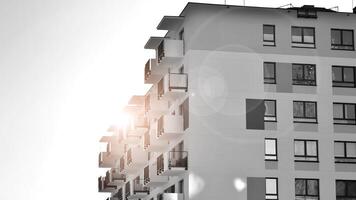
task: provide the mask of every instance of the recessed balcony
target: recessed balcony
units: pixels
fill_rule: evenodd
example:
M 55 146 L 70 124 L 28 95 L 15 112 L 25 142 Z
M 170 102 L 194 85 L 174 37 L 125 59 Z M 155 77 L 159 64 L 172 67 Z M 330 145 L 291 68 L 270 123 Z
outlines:
M 108 185 L 111 186 L 123 186 L 126 181 L 126 175 L 125 175 L 121 173 L 120 173 L 118 169 L 112 169 L 106 172 L 106 178 L 108 178 L 109 182 L 108 180 Z
M 144 168 L 144 184 L 149 187 L 153 188 L 161 186 L 169 182 L 169 177 L 167 176 L 159 176 L 157 173 L 157 163 L 153 163 L 153 164 L 148 166 Z
M 162 196 L 162 200 L 184 200 L 184 194 L 182 193 L 163 193 Z
M 160 37 L 151 37 L 145 46 L 145 49 L 154 49 L 156 52 L 156 57 L 159 67 L 168 68 L 173 68 L 177 66 L 182 60 L 183 56 L 183 40 L 178 40 Z
M 148 119 L 146 116 L 142 115 L 137 115 L 139 116 L 134 116 L 131 121 L 129 125 L 127 126 L 125 130 L 125 134 L 128 136 L 137 136 L 141 137 L 148 129 Z
M 168 73 L 158 82 L 157 87 L 158 100 L 163 100 L 172 101 L 184 96 L 187 93 L 188 89 L 188 75 L 184 73 Z
M 188 152 L 186 151 L 169 151 L 169 152 L 161 154 L 157 159 L 157 174 L 163 176 L 177 176 L 187 171 L 188 169 Z
M 99 155 L 99 167 L 102 168 L 115 168 L 116 164 L 116 163 L 118 159 L 116 156 L 112 156 L 109 152 L 100 152 Z
M 164 115 L 160 117 L 157 122 L 157 128 L 156 135 L 157 133 L 157 138 L 161 140 L 169 140 L 176 139 L 182 136 L 184 132 L 183 127 L 183 116 L 181 115 Z
M 108 185 L 109 181 L 108 177 L 99 177 L 98 180 L 98 191 L 101 192 L 107 193 L 111 193 L 115 192 L 117 188 L 116 186 L 112 186 Z
M 121 188 L 115 193 L 114 193 L 110 199 L 111 200 L 123 200 L 124 199 L 123 196 L 123 189 Z
M 127 195 L 127 199 L 139 199 L 144 198 L 150 194 L 150 189 L 149 187 L 144 185 L 144 180 L 142 179 L 134 179 L 132 182 L 133 185 L 132 192 L 128 197 Z
M 134 147 L 132 147 L 127 151 L 126 156 L 126 166 L 125 168 L 127 172 L 135 172 L 144 167 L 148 162 L 148 153 L 143 150 L 142 147 L 138 146 Z
M 151 152 L 163 152 L 168 148 L 169 144 L 167 140 L 157 140 L 156 129 L 150 129 L 144 134 L 142 138 L 143 142 L 143 147 L 146 151 Z
M 157 65 L 157 60 L 155 59 L 150 59 L 146 62 L 144 72 L 144 83 L 147 84 L 155 84 L 162 78 L 164 74 L 168 73 L 168 69 L 166 68 L 161 67 Z
M 167 101 L 163 101 L 158 99 L 157 89 L 156 84 L 149 92 L 149 93 L 145 98 L 145 112 L 147 116 L 151 119 L 154 119 L 159 117 L 167 112 L 169 108 L 169 102 Z

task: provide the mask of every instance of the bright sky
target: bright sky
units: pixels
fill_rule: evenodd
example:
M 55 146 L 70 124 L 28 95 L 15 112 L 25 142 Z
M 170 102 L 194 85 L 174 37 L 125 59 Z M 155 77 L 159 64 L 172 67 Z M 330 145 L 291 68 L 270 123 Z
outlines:
M 105 171 L 98 169 L 99 138 L 112 123 L 119 123 L 119 111 L 132 94 L 142 94 L 148 87 L 143 86 L 143 69 L 146 61 L 154 52 L 142 49 L 150 35 L 163 36 L 164 32 L 155 31 L 156 27 L 163 15 L 178 15 L 188 1 L 184 0 L 30 0 L 0 0 L 0 158 L 0 200 L 7 200 L 42 200 L 85 199 L 90 200 L 105 199 L 106 195 L 97 193 L 97 177 Z M 291 2 L 295 6 L 310 4 L 328 8 L 339 5 L 341 11 L 351 11 L 351 0 L 334 1 L 308 0 L 275 0 L 271 1 L 261 0 L 246 0 L 246 5 L 277 7 Z M 244 0 L 227 0 L 228 4 L 241 5 Z M 224 0 L 200 1 L 211 3 L 224 3 Z

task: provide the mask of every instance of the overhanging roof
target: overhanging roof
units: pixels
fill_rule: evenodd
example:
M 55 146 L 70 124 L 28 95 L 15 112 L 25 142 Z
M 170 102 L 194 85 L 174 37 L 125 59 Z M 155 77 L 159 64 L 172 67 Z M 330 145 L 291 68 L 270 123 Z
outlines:
M 157 27 L 158 30 L 165 30 L 172 31 L 176 31 L 180 28 L 184 21 L 184 17 L 178 16 L 164 16 Z
M 150 37 L 150 38 L 147 42 L 144 47 L 146 49 L 156 49 L 162 41 L 163 41 L 164 37 Z

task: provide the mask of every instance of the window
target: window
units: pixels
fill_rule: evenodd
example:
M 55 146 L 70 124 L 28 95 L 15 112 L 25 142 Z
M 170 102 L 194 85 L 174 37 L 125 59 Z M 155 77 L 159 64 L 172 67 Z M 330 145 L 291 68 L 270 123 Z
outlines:
M 354 50 L 354 35 L 353 30 L 337 29 L 331 29 L 331 49 L 334 50 Z
M 297 123 L 317 123 L 317 106 L 316 102 L 306 101 L 293 101 L 293 108 L 294 122 Z
M 267 84 L 276 84 L 276 63 L 274 62 L 264 62 L 264 83 Z
M 294 147 L 295 161 L 312 162 L 318 162 L 318 141 L 316 140 L 303 140 L 295 139 L 294 142 Z
M 355 80 L 355 67 L 339 66 L 333 66 L 332 69 L 332 75 L 333 83 L 333 87 L 349 87 L 353 88 L 356 87 Z
M 319 180 L 317 179 L 295 179 L 295 194 L 296 200 L 318 200 L 319 198 Z
M 311 48 L 315 48 L 315 29 L 311 27 L 300 27 L 292 26 L 292 47 Z
M 356 142 L 339 141 L 335 141 L 334 144 L 334 149 L 335 163 L 356 163 Z
M 356 119 L 355 115 L 356 111 L 356 104 L 346 103 L 334 103 L 333 106 L 333 112 L 334 124 L 354 125 L 356 125 Z
M 265 160 L 270 161 L 276 161 L 277 159 L 277 139 L 273 138 L 266 138 L 265 141 Z
M 277 121 L 276 112 L 276 100 L 264 100 L 265 108 L 264 121 L 267 122 L 275 122 Z
M 263 25 L 263 45 L 266 46 L 273 46 L 277 45 L 275 43 L 275 26 L 273 25 Z
M 336 199 L 339 200 L 352 200 L 356 199 L 356 180 L 336 180 Z
M 276 178 L 267 178 L 265 179 L 266 185 L 266 192 L 265 199 L 268 200 L 277 200 L 278 198 L 278 179 Z
M 292 64 L 292 73 L 293 85 L 300 85 L 315 86 L 316 84 L 316 69 L 315 65 L 311 64 Z

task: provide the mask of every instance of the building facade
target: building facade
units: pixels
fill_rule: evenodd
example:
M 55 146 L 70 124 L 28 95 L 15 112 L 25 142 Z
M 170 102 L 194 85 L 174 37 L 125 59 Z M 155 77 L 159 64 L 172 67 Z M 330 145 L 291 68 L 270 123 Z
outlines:
M 225 199 L 262 200 L 269 199 L 356 200 L 356 55 L 354 42 L 356 25 L 356 14 L 339 12 L 328 9 L 310 6 L 283 8 L 268 8 L 188 3 L 179 16 L 164 16 L 156 29 L 168 31 L 165 37 L 150 37 L 144 48 L 156 50 L 156 57 L 148 60 L 144 69 L 144 83 L 153 85 L 145 96 L 133 96 L 124 110 L 134 117 L 131 124 L 125 128 L 110 127 L 108 135 L 101 138 L 101 142 L 107 143 L 107 151 L 99 154 L 99 167 L 108 168 L 107 175 L 98 178 L 99 191 L 111 193 L 111 200 L 134 199 L 154 200 Z

